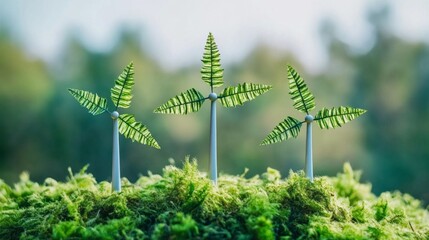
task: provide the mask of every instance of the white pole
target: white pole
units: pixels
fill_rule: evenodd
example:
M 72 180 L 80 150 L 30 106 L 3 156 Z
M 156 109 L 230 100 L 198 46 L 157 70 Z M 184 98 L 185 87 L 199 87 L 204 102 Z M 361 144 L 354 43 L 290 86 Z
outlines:
M 211 107 L 210 128 L 210 161 L 209 165 L 210 177 L 214 185 L 217 185 L 217 138 L 216 107 L 216 103 L 217 97 L 216 93 L 211 93 L 209 94 L 209 98 L 211 101 Z
M 118 121 L 119 114 L 117 111 L 113 111 L 115 112 L 112 112 L 111 116 L 113 120 L 113 141 L 112 162 L 112 190 L 116 192 L 120 192 L 121 191 L 120 170 L 120 161 L 119 142 Z
M 313 163 L 312 144 L 312 123 L 314 119 L 315 118 L 311 115 L 307 115 L 305 118 L 305 120 L 307 124 L 306 145 L 305 167 L 305 171 L 307 178 L 309 178 L 312 183 L 313 181 Z

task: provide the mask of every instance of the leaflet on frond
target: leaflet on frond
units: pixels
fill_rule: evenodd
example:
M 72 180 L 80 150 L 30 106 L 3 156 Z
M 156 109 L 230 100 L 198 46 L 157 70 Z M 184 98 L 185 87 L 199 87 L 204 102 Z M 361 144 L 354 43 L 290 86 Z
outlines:
M 141 123 L 136 121 L 134 116 L 130 114 L 123 114 L 119 116 L 118 121 L 119 125 L 118 127 L 119 131 L 123 136 L 132 140 L 155 148 L 160 149 L 160 147 L 156 140 L 154 139 L 149 131 L 146 126 Z
M 358 117 L 366 112 L 366 110 L 357 108 L 347 107 L 339 106 L 341 107 L 329 109 L 324 108 L 317 113 L 314 120 L 317 121 L 318 124 L 320 128 L 325 129 L 340 127 L 344 124 Z
M 291 117 L 287 117 L 283 122 L 279 123 L 269 135 L 265 138 L 261 144 L 262 145 L 266 145 L 283 141 L 288 139 L 292 137 L 296 138 L 299 133 L 301 127 L 303 122 Z
M 111 98 L 116 108 L 129 108 L 131 103 L 132 95 L 132 88 L 134 84 L 134 69 L 132 61 L 130 64 L 126 66 L 126 67 L 117 79 L 116 78 L 115 84 L 113 88 L 111 88 Z
M 223 71 L 225 71 L 221 68 L 220 59 L 220 54 L 214 39 L 213 34 L 209 33 L 206 43 L 202 60 L 203 64 L 201 70 L 202 80 L 209 84 L 211 88 L 218 87 L 222 86 L 223 82 Z
M 242 105 L 246 102 L 254 99 L 258 96 L 270 90 L 273 86 L 268 85 L 248 83 L 244 83 L 234 87 L 229 87 L 225 88 L 219 96 L 219 100 L 220 100 L 222 105 L 226 107 L 233 107 L 237 106 Z
M 206 99 L 200 92 L 193 88 L 174 97 L 169 100 L 164 104 L 159 107 L 154 111 L 155 113 L 174 114 L 185 114 L 198 111 L 201 107 L 203 103 Z
M 314 97 L 310 91 L 309 90 L 302 77 L 297 73 L 295 69 L 288 65 L 288 72 L 289 86 L 290 90 L 289 93 L 291 97 L 294 102 L 293 106 L 299 111 L 309 114 L 309 111 L 315 108 L 315 104 Z
M 107 109 L 107 100 L 104 98 L 100 97 L 96 94 L 87 91 L 76 89 L 68 89 L 68 90 L 73 97 L 78 101 L 80 105 L 88 109 L 89 113 L 96 115 L 100 114 L 106 111 Z

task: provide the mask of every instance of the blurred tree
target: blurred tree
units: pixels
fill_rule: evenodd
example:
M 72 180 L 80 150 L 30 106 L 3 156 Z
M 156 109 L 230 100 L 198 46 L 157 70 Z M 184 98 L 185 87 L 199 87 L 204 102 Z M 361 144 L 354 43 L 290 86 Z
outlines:
M 0 119 L 0 136 L 2 136 L 0 143 L 0 177 L 7 179 L 17 179 L 16 173 L 21 170 L 21 166 L 27 162 L 28 156 L 32 156 L 37 159 L 43 159 L 44 155 L 44 150 L 42 145 L 37 141 L 40 124 L 44 121 L 44 117 L 38 114 L 46 105 L 52 94 L 52 81 L 48 72 L 43 63 L 26 55 L 24 51 L 9 38 L 6 30 L 0 28 L 0 71 L 0 82 L 2 86 L 0 89 L 0 108 L 2 111 L 2 116 Z M 30 165 L 41 170 L 41 166 L 34 162 L 29 162 Z
M 429 111 L 429 69 L 429 47 L 421 43 L 407 42 L 393 35 L 389 29 L 389 8 L 385 6 L 369 12 L 368 19 L 373 29 L 374 44 L 366 53 L 354 53 L 335 36 L 335 31 L 331 31 L 327 43 L 330 56 L 330 63 L 325 74 L 326 77 L 337 74 L 342 74 L 343 78 L 352 80 L 347 85 L 352 86 L 347 91 L 353 104 L 360 104 L 369 110 L 362 128 L 364 135 L 364 148 L 367 153 L 362 162 L 356 165 L 362 164 L 365 170 L 364 176 L 373 183 L 375 192 L 397 189 L 401 191 L 410 193 L 429 202 L 429 192 L 425 191 L 425 185 L 429 180 L 427 172 L 429 168 L 429 150 L 427 146 L 429 139 L 429 123 L 425 120 Z

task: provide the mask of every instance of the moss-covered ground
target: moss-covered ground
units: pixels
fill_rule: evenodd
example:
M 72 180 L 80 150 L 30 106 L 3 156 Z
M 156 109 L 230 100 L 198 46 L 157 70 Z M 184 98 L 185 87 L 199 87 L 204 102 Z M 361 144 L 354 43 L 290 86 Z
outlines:
M 309 182 L 302 172 L 291 172 L 287 178 L 282 178 L 277 170 L 270 169 L 260 176 L 253 177 L 220 175 L 218 187 L 213 186 L 205 174 L 198 171 L 195 161 L 185 161 L 183 168 L 167 166 L 161 175 L 142 176 L 134 184 L 123 178 L 123 192 L 112 194 L 110 182 L 97 183 L 91 174 L 87 173 L 85 168 L 75 175 L 70 172 L 67 182 L 58 182 L 53 179 L 46 179 L 43 185 L 30 181 L 27 174 L 22 174 L 20 182 L 11 187 L 0 180 L 0 239 L 257 239 L 429 239 L 429 212 L 421 206 L 420 202 L 409 195 L 396 192 L 386 192 L 377 197 L 371 191 L 371 185 L 359 183 L 360 173 L 352 170 L 349 164 L 344 165 L 344 172 L 334 177 L 316 177 L 314 183 Z

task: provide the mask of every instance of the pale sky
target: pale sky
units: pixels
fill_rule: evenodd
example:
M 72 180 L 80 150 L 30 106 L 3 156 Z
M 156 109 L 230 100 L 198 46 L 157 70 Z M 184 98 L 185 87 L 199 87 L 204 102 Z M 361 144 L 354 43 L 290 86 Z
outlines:
M 356 51 L 363 51 L 371 46 L 371 29 L 366 19 L 367 10 L 381 5 L 386 1 L 366 0 L 335 1 L 331 0 L 317 1 L 263 0 L 219 0 L 215 1 L 201 0 L 160 0 L 156 1 L 136 0 L 96 0 L 92 1 L 78 0 L 30 0 L 12 0 L 8 1 L 0 0 L 0 22 L 9 26 L 12 33 L 32 56 L 40 57 L 49 62 L 54 62 L 64 44 L 64 40 L 73 33 L 78 33 L 87 46 L 97 51 L 104 51 L 110 49 L 117 39 L 119 28 L 126 27 L 143 31 L 142 40 L 149 46 L 151 55 L 167 68 L 175 68 L 192 64 L 199 64 L 208 31 L 213 33 L 222 55 L 222 62 L 227 63 L 241 61 L 257 43 L 262 43 L 293 52 L 311 72 L 322 69 L 327 60 L 319 34 L 320 23 L 324 19 L 330 19 L 336 26 L 342 40 Z M 429 0 L 409 0 L 405 1 L 393 0 L 388 1 L 391 5 L 392 21 L 389 25 L 395 34 L 410 41 L 424 41 L 429 44 Z

